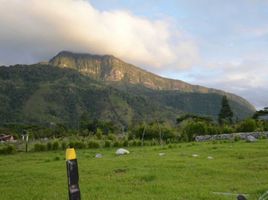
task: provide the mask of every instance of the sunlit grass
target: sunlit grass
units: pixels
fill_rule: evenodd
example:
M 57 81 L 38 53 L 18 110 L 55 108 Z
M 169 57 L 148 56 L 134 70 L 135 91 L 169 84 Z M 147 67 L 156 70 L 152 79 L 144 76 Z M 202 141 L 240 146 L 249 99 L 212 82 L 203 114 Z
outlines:
M 150 200 L 159 200 L 163 199 L 168 200 L 222 200 L 235 199 L 238 193 L 249 194 L 248 199 L 255 200 L 268 189 L 268 140 L 262 140 L 255 143 L 247 143 L 242 141 L 234 143 L 230 142 L 222 143 L 218 142 L 210 143 L 188 143 L 172 145 L 172 148 L 164 147 L 143 147 L 129 148 L 131 154 L 124 156 L 115 156 L 115 149 L 81 150 L 77 150 L 80 178 L 80 186 L 82 198 L 86 200 L 92 199 L 97 200 L 116 200 L 120 199 L 131 200 L 141 199 Z M 0 156 L 0 199 L 9 200 L 50 199 L 67 199 L 67 179 L 66 175 L 65 152 L 61 151 L 54 152 L 32 153 L 19 153 L 14 155 L 4 156 Z M 102 158 L 95 158 L 96 153 L 104 154 Z M 159 153 L 165 153 L 165 156 L 159 156 Z M 193 158 L 192 154 L 199 155 Z M 208 156 L 213 157 L 208 160 Z

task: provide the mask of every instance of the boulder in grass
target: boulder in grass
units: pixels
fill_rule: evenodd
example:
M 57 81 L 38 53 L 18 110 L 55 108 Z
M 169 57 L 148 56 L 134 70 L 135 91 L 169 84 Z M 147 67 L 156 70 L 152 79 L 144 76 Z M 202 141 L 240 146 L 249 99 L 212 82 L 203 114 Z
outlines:
M 257 140 L 254 136 L 250 135 L 249 134 L 246 138 L 246 141 L 249 142 L 256 142 Z
M 102 158 L 103 156 L 103 155 L 99 153 L 95 155 L 95 158 Z
M 118 148 L 120 149 L 117 149 L 115 153 L 117 154 L 115 155 L 125 155 L 131 153 L 129 151 L 123 148 Z

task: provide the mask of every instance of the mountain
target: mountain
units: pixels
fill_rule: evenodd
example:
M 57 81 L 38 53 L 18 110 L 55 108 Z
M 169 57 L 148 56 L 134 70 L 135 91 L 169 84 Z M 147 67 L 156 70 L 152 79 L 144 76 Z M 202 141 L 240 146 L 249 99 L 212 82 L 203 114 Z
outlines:
M 133 65 L 127 63 L 113 56 L 107 55 L 102 56 L 98 55 L 84 54 L 79 54 L 66 51 L 62 51 L 57 55 L 49 61 L 49 64 L 55 66 L 65 68 L 69 68 L 74 69 L 78 71 L 82 74 L 99 80 L 114 82 L 121 82 L 133 84 L 140 84 L 148 88 L 156 90 L 178 90 L 186 92 L 191 92 L 210 93 L 214 92 L 222 93 L 218 90 L 212 89 L 196 85 L 191 85 L 179 80 L 175 80 L 164 78 L 144 70 Z
M 90 120 L 97 119 L 111 121 L 120 126 L 126 126 L 142 121 L 163 120 L 175 123 L 176 117 L 186 113 L 191 113 L 206 116 L 210 116 L 216 119 L 220 109 L 222 96 L 227 95 L 236 119 L 242 119 L 252 115 L 256 109 L 244 99 L 236 95 L 217 90 L 195 85 L 191 85 L 182 81 L 163 78 L 124 62 L 117 58 L 107 55 L 103 56 L 86 54 L 78 54 L 64 51 L 57 55 L 48 62 L 31 65 L 18 65 L 6 67 L 0 67 L 0 124 L 11 123 L 23 123 L 42 124 L 47 125 L 57 123 L 65 124 L 70 127 L 77 128 L 82 120 Z

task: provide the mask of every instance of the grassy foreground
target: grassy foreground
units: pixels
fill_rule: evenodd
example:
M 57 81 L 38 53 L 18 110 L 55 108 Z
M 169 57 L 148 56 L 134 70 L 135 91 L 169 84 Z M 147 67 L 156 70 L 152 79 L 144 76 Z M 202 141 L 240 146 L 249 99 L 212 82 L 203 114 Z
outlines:
M 135 200 L 139 199 L 144 200 L 226 200 L 237 199 L 234 194 L 241 193 L 248 194 L 248 200 L 255 200 L 268 189 L 268 140 L 262 140 L 255 143 L 247 143 L 242 141 L 234 143 L 230 142 L 224 143 L 188 143 L 172 145 L 172 148 L 168 147 L 143 147 L 129 148 L 131 154 L 124 156 L 114 156 L 115 149 L 81 150 L 77 150 L 80 178 L 80 187 L 83 200 Z M 0 156 L 0 199 L 9 200 L 67 200 L 67 184 L 65 158 L 65 152 L 61 151 L 55 152 L 29 153 L 19 153 L 14 155 L 4 156 Z M 95 158 L 96 153 L 104 154 L 102 158 Z M 159 153 L 165 153 L 165 156 L 159 156 Z M 208 155 L 214 158 L 208 160 Z M 199 154 L 195 158 L 193 154 Z

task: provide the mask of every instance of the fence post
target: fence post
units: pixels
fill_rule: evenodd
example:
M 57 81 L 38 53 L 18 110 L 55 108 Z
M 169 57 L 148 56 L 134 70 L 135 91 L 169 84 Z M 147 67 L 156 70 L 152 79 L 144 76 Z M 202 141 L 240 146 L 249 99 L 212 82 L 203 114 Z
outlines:
M 74 148 L 69 148 L 67 149 L 66 150 L 66 162 L 67 170 L 68 186 L 69 200 L 81 200 L 81 198 L 79 186 L 79 182 L 78 165 L 76 155 Z

